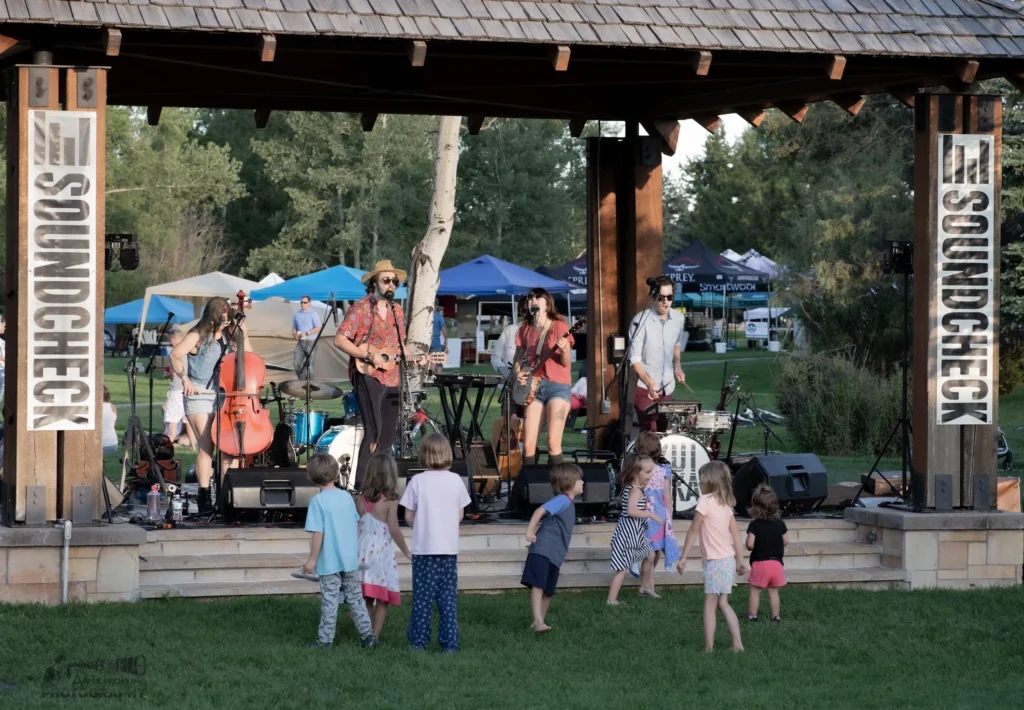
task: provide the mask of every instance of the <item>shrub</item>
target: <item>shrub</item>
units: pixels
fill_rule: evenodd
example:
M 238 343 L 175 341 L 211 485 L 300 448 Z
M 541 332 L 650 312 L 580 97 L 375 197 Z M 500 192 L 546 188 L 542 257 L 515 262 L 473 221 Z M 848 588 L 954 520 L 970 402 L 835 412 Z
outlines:
M 780 411 L 787 419 L 788 428 L 802 450 L 828 456 L 878 455 L 901 412 L 902 383 L 899 372 L 885 376 L 857 366 L 847 357 L 825 354 L 806 356 L 784 356 L 777 359 L 774 386 Z M 888 456 L 900 457 L 900 445 L 897 439 L 889 449 Z

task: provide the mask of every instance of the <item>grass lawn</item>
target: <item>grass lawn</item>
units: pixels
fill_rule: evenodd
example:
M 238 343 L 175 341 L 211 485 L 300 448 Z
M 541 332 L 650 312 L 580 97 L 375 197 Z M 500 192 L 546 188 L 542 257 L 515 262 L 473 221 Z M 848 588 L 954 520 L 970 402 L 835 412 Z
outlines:
M 300 648 L 315 636 L 320 604 L 317 597 L 248 598 L 202 602 L 178 599 L 68 607 L 3 606 L 3 627 L 8 643 L 0 645 L 0 676 L 18 689 L 0 693 L 0 707 L 17 708 L 215 708 L 555 708 L 653 707 L 750 708 L 933 708 L 1012 707 L 1021 690 L 1019 630 L 1024 623 L 1021 589 L 974 591 L 870 591 L 792 588 L 783 591 L 783 624 L 742 623 L 745 654 L 730 654 L 728 636 L 720 622 L 714 654 L 703 654 L 700 589 L 666 590 L 662 600 L 639 599 L 630 588 L 623 593 L 624 607 L 606 608 L 604 590 L 558 595 L 547 618 L 555 630 L 539 638 L 529 630 L 528 597 L 523 593 L 459 596 L 462 654 L 409 653 L 405 640 L 410 598 L 387 620 L 380 650 L 360 649 L 354 629 L 342 610 L 336 647 L 325 651 Z M 44 677 L 60 655 L 67 664 L 145 656 L 145 673 L 137 676 L 106 670 L 75 670 L 73 679 L 47 684 Z M 139 693 L 141 697 L 66 699 L 52 694 L 76 690 L 98 694 Z M 741 616 L 748 597 L 745 586 L 731 600 Z

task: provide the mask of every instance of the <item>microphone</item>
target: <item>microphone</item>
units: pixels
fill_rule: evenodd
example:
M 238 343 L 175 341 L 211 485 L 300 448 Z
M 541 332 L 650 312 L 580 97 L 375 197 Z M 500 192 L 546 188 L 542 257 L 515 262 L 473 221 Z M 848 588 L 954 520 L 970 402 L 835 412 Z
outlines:
M 233 317 L 236 322 L 239 323 L 243 320 L 244 320 L 245 316 L 242 312 L 239 311 L 234 313 Z
M 539 306 L 535 304 L 534 304 L 530 306 L 530 313 L 536 315 L 539 311 Z
M 168 320 L 170 320 L 174 318 L 175 314 L 172 312 L 168 312 Z
M 338 321 L 337 306 L 335 298 L 334 292 L 331 292 L 330 296 L 331 308 L 331 314 L 335 326 L 338 327 Z
M 646 284 L 653 289 L 656 285 L 657 279 L 654 277 L 648 277 L 646 280 Z
M 384 294 L 386 299 L 393 302 L 395 297 L 395 293 L 393 290 L 389 290 Z

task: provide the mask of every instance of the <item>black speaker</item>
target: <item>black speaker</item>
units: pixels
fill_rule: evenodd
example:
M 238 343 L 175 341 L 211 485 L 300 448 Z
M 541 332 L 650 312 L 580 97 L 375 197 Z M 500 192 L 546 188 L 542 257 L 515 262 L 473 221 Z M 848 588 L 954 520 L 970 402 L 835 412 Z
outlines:
M 761 484 L 769 484 L 778 497 L 782 514 L 788 515 L 812 512 L 818 508 L 828 495 L 827 472 L 816 455 L 810 454 L 756 455 L 738 470 L 733 481 L 737 515 L 747 516 L 754 490 Z
M 550 465 L 524 465 L 513 483 L 508 507 L 521 517 L 529 518 L 538 507 L 548 501 L 555 495 L 550 482 Z M 607 463 L 578 463 L 583 472 L 584 493 L 574 501 L 577 513 L 585 515 L 602 515 L 611 501 L 613 486 L 613 475 Z
M 305 468 L 249 468 L 230 470 L 226 473 L 219 498 L 222 513 L 229 519 L 236 519 L 243 513 L 272 511 L 295 514 L 304 519 L 311 499 L 319 492 L 319 488 L 309 479 Z
M 405 491 L 409 479 L 413 476 L 426 470 L 416 459 L 398 459 L 396 463 L 398 467 L 398 495 L 400 500 Z M 449 470 L 459 475 L 465 485 L 467 492 L 470 492 L 469 479 L 466 470 L 466 462 L 463 460 L 454 460 Z M 404 522 L 405 518 L 405 508 L 399 505 L 398 510 L 398 516 L 399 520 Z

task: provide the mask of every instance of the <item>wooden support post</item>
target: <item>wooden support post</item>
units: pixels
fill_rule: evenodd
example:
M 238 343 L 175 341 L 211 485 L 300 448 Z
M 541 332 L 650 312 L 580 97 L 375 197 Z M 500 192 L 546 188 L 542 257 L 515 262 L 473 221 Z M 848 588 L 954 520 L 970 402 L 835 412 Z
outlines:
M 264 129 L 268 124 L 271 113 L 271 109 L 262 108 L 254 109 L 254 120 L 255 126 L 259 129 Z
M 913 499 L 934 508 L 941 476 L 950 476 L 953 507 L 974 507 L 974 479 L 989 476 L 990 497 L 988 507 L 996 507 L 996 443 L 998 415 L 999 307 L 999 236 L 1002 104 L 999 96 L 919 94 L 915 109 L 913 380 Z M 946 317 L 953 311 L 962 318 Z
M 261 62 L 273 62 L 275 58 L 277 42 L 275 35 L 271 34 L 263 34 L 260 38 L 260 54 Z
M 158 126 L 162 111 L 162 106 L 149 106 L 147 109 L 147 121 L 149 126 Z
M 588 425 L 593 428 L 618 418 L 621 409 L 628 428 L 632 428 L 633 407 L 630 401 L 620 408 L 618 384 L 611 382 L 616 369 L 609 361 L 609 338 L 614 334 L 626 339 L 629 322 L 646 303 L 646 277 L 662 272 L 662 172 L 658 137 L 637 137 L 632 139 L 588 138 L 587 155 L 588 314 L 588 359 L 591 364 L 588 379 Z M 601 414 L 601 403 L 606 397 L 611 403 L 610 412 Z M 607 429 L 596 429 L 600 447 L 607 435 Z
M 122 34 L 120 30 L 112 28 L 108 28 L 104 30 L 104 40 L 103 40 L 105 55 L 114 57 L 119 56 L 122 39 Z
M 570 46 L 560 45 L 549 49 L 549 57 L 555 70 L 561 72 L 566 71 L 568 68 L 571 52 Z
M 409 43 L 407 53 L 412 67 L 424 67 L 427 51 L 427 42 L 420 40 L 414 40 Z
M 697 51 L 692 61 L 692 64 L 695 74 L 699 76 L 707 76 L 710 70 L 712 55 L 711 51 Z
M 586 119 L 570 119 L 569 124 L 569 129 L 571 137 L 575 138 L 579 138 L 585 128 L 587 121 Z
M 766 112 L 762 109 L 758 108 L 756 109 L 742 110 L 737 113 L 754 128 L 758 128 L 761 124 L 766 116 Z
M 363 112 L 360 116 L 360 121 L 363 132 L 371 132 L 373 129 L 379 114 L 375 112 Z
M 834 55 L 829 59 L 827 70 L 827 75 L 830 80 L 838 81 L 842 79 L 847 62 L 845 56 L 839 55 Z
M 82 67 L 61 69 L 53 65 L 49 53 L 36 53 L 36 65 L 18 65 L 8 70 L 7 141 L 7 334 L 3 523 L 10 525 L 18 521 L 36 523 L 75 518 L 75 486 L 83 501 L 92 499 L 92 509 L 85 507 L 84 518 L 95 520 L 102 491 L 102 458 L 101 437 L 103 372 L 104 226 L 106 69 Z M 46 200 L 66 201 L 61 218 L 51 216 L 34 186 L 44 179 L 68 185 Z M 70 117 L 61 111 L 94 113 L 94 119 Z M 61 286 L 47 285 L 49 278 L 59 275 Z M 60 219 L 60 240 L 54 219 Z M 30 245 L 30 224 L 35 238 Z

